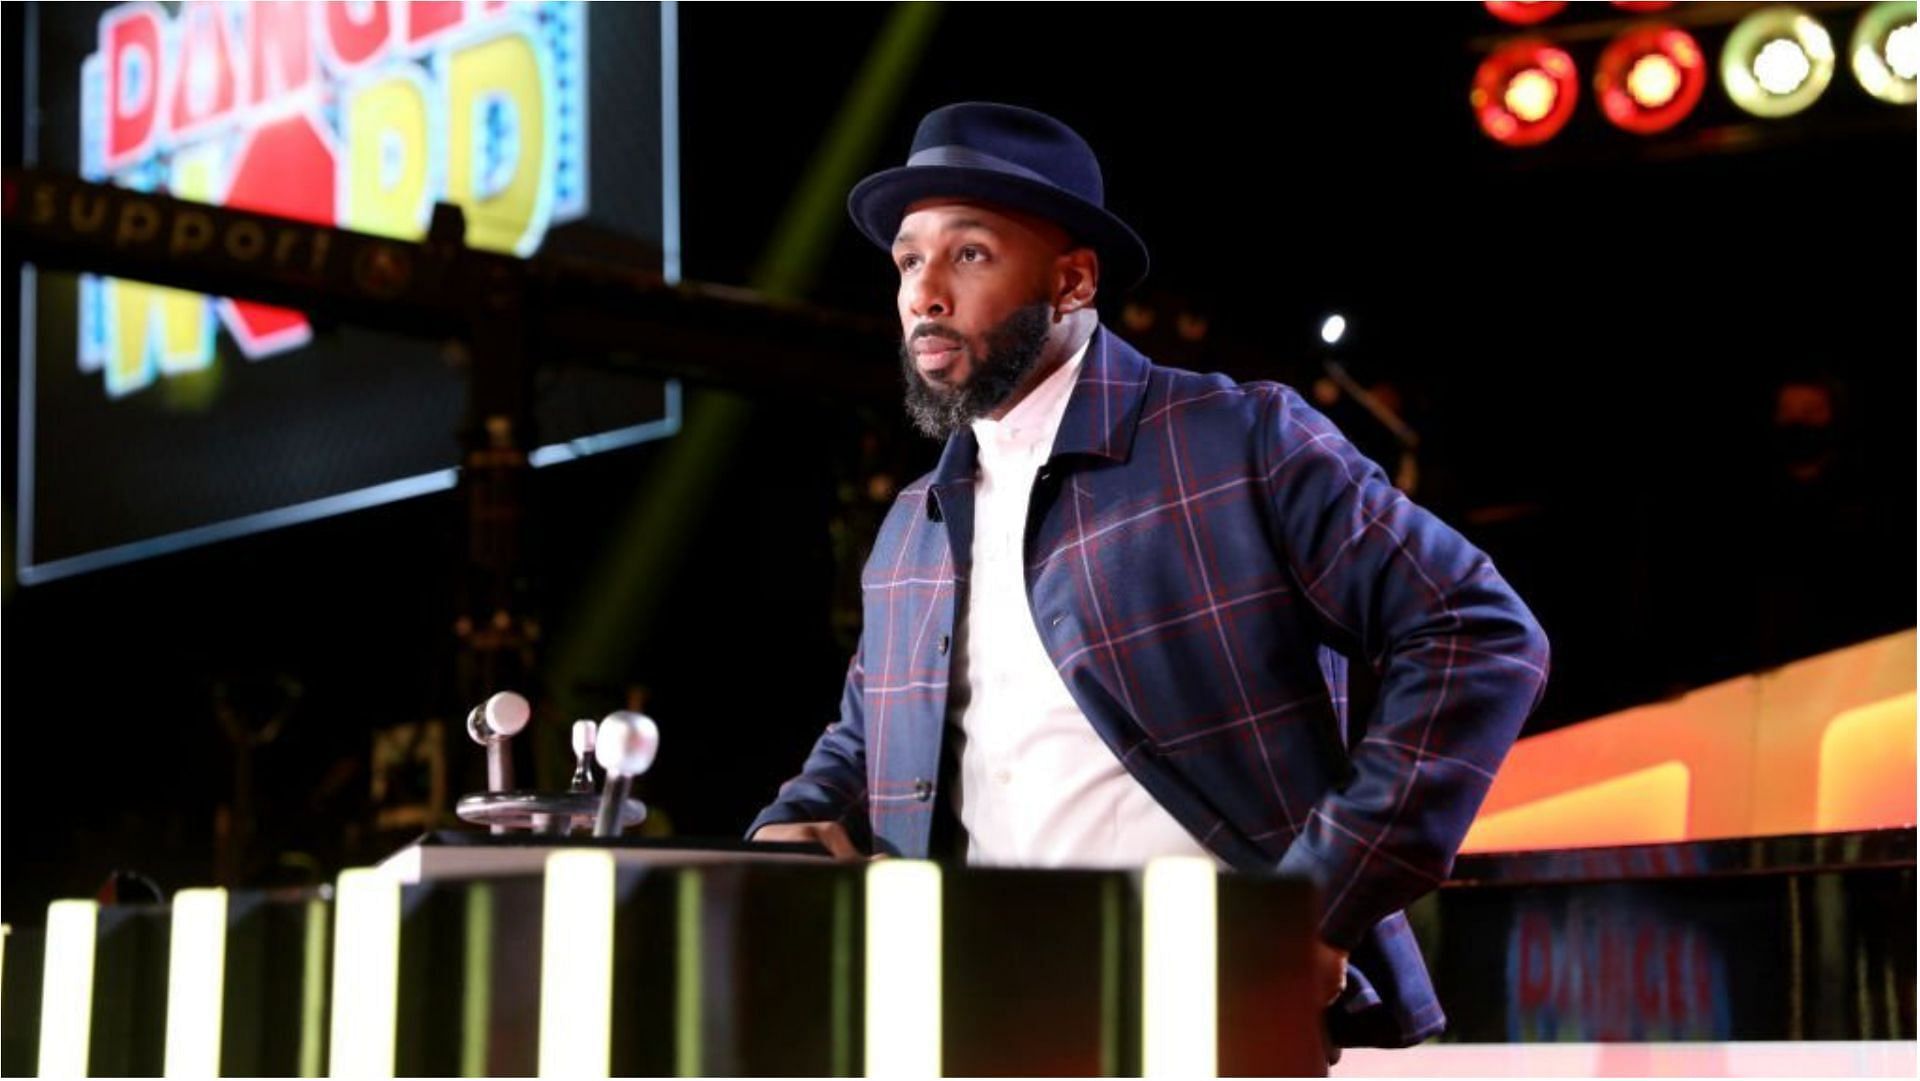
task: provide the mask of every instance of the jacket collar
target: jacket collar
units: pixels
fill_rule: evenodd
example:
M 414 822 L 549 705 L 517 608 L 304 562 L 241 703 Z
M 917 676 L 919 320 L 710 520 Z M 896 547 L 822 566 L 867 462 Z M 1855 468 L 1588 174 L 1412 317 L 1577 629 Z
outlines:
M 1123 462 L 1129 457 L 1146 389 L 1150 365 L 1146 358 L 1102 325 L 1094 333 L 1055 438 L 1051 458 L 1069 455 L 1087 455 Z

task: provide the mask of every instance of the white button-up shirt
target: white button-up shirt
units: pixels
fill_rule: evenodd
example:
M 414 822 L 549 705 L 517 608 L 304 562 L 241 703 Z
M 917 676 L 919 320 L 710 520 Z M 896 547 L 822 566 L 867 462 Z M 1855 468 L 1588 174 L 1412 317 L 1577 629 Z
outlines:
M 951 686 L 967 693 L 950 696 L 948 736 L 960 744 L 957 807 L 971 864 L 1040 867 L 1129 867 L 1161 855 L 1207 855 L 1206 851 L 1130 776 L 1075 703 L 1041 643 L 1027 595 L 1024 548 L 1029 502 L 1038 469 L 1047 461 L 1085 352 L 1085 345 L 997 421 L 983 418 L 971 422 L 979 447 L 971 578 L 953 660 Z

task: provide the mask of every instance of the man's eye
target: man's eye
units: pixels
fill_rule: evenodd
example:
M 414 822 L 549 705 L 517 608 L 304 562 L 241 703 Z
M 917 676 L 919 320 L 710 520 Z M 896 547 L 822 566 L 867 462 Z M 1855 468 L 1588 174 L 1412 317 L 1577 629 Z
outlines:
M 972 246 L 967 246 L 960 249 L 958 258 L 964 262 L 976 262 L 985 258 L 985 253 L 982 249 Z
M 899 269 L 904 273 L 914 268 L 918 265 L 919 261 L 918 257 L 913 255 L 901 256 L 898 262 Z

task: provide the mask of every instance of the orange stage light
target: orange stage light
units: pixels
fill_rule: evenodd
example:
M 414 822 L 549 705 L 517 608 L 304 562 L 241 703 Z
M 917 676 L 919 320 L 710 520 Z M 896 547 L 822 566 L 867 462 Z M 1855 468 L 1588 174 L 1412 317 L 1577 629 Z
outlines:
M 1521 740 L 1505 762 L 1462 849 L 1480 852 L 1595 846 L 1912 826 L 1916 817 L 1915 752 L 1915 634 L 1912 630 L 1700 689 L 1679 699 L 1635 708 Z

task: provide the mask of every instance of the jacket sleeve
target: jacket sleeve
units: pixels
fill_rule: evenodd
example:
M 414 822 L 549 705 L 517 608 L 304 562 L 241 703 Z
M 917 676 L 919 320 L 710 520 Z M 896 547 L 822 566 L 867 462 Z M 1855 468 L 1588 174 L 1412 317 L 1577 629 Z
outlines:
M 864 727 L 864 646 L 860 647 L 849 664 L 838 721 L 828 726 L 816 741 L 799 774 L 783 784 L 774 801 L 757 815 L 745 834 L 750 837 L 763 826 L 776 823 L 815 821 L 841 821 L 857 846 L 870 851 Z
M 1549 648 L 1538 623 L 1485 555 L 1439 519 L 1410 501 L 1328 421 L 1288 388 L 1277 388 L 1267 404 L 1258 435 L 1275 542 L 1329 645 L 1370 664 L 1381 677 L 1377 704 L 1360 741 L 1349 748 L 1352 776 L 1309 809 L 1278 869 L 1313 879 L 1322 895 L 1321 937 L 1349 950 L 1375 924 L 1443 881 L 1500 764 L 1545 688 Z

